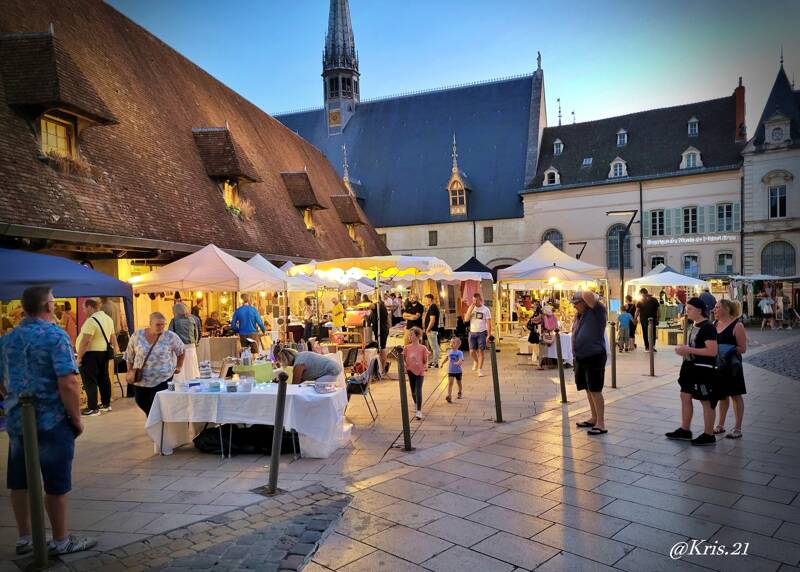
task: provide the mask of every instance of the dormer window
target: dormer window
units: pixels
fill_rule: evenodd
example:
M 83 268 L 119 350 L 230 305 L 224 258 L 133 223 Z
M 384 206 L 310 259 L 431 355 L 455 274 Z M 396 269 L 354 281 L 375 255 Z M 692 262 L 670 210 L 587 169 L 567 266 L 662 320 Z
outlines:
M 303 212 L 303 219 L 306 229 L 310 231 L 314 231 L 313 208 L 306 208 Z
M 239 204 L 239 182 L 235 179 L 227 179 L 222 182 L 223 197 L 227 208 L 238 208 Z
M 687 124 L 687 132 L 689 137 L 695 137 L 699 135 L 699 120 L 695 117 L 691 117 Z
M 778 111 L 764 123 L 764 141 L 767 146 L 781 146 L 790 141 L 790 118 Z
M 585 168 L 587 167 L 591 167 L 592 163 L 592 157 L 587 157 L 583 159 L 582 163 L 582 167 Z
M 625 161 L 619 157 L 616 157 L 610 164 L 610 168 L 608 178 L 616 178 L 625 177 L 628 175 L 627 170 L 627 165 Z
M 622 147 L 627 145 L 628 139 L 628 135 L 626 129 L 620 129 L 617 133 L 617 147 Z
M 699 150 L 693 147 L 688 147 L 682 154 L 682 160 L 679 169 L 693 169 L 703 167 L 703 164 L 701 154 Z
M 558 139 L 554 142 L 553 147 L 553 153 L 557 156 L 562 154 L 563 150 L 563 142 L 559 139 Z
M 547 186 L 556 185 L 560 184 L 560 175 L 557 169 L 550 167 L 544 173 L 543 186 Z
M 41 150 L 44 155 L 56 155 L 64 157 L 74 157 L 75 153 L 75 121 L 62 117 L 56 117 L 49 114 L 45 114 L 40 119 L 40 140 Z
M 450 207 L 450 215 L 466 215 L 466 191 L 463 186 L 452 183 L 449 189 Z

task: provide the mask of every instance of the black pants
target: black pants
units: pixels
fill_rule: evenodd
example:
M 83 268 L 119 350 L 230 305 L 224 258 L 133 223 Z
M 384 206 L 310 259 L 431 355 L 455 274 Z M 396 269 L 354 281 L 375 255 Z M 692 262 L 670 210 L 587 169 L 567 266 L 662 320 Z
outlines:
M 83 356 L 80 368 L 81 376 L 85 392 L 87 396 L 87 408 L 91 410 L 98 409 L 98 389 L 100 396 L 100 402 L 103 407 L 109 407 L 111 399 L 111 384 L 108 366 L 109 360 L 105 351 L 87 351 Z
M 424 376 L 420 376 L 408 371 L 407 372 L 408 379 L 411 390 L 413 400 L 417 411 L 421 411 L 422 401 L 422 388 L 424 380 Z
M 642 332 L 644 345 L 646 350 L 649 350 L 650 347 L 649 342 L 649 325 L 648 321 L 645 317 L 641 322 L 642 326 Z M 656 324 L 654 319 L 654 334 L 655 330 Z M 653 347 L 655 347 L 655 338 L 653 341 Z
M 167 380 L 154 387 L 148 387 L 134 386 L 134 398 L 138 407 L 148 416 L 152 406 L 156 393 L 167 389 Z

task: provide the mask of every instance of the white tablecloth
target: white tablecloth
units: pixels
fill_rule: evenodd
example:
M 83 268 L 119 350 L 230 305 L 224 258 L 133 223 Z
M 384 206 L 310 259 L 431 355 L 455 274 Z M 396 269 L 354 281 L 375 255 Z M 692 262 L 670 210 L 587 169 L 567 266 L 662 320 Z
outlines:
M 175 447 L 188 443 L 200 432 L 206 422 L 218 424 L 232 423 L 273 425 L 278 384 L 269 384 L 269 392 L 237 393 L 186 393 L 163 391 L 157 393 L 145 427 L 148 434 L 155 444 L 156 452 L 170 455 Z M 326 458 L 335 450 L 349 441 L 350 425 L 344 423 L 344 411 L 347 404 L 346 391 L 341 389 L 329 394 L 318 394 L 313 387 L 294 386 L 290 385 L 287 389 L 284 428 L 298 431 L 302 456 L 314 458 Z
M 572 333 L 560 333 L 560 338 L 562 350 L 562 360 L 564 364 L 572 365 L 574 361 L 572 343 Z M 557 360 L 557 349 L 555 341 L 547 347 L 547 351 L 540 357 Z M 530 344 L 531 353 L 532 353 L 531 361 L 536 365 L 539 359 L 538 352 L 542 346 L 538 344 Z M 610 352 L 608 336 L 607 331 L 605 337 L 606 351 Z M 521 351 L 519 353 L 525 353 Z

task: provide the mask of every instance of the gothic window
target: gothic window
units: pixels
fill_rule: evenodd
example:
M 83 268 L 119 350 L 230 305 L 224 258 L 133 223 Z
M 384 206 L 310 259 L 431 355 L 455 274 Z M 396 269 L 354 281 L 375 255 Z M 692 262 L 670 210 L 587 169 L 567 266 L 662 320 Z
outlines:
M 733 231 L 734 227 L 733 218 L 733 206 L 731 203 L 717 204 L 717 221 L 716 230 L 719 232 Z
M 548 241 L 552 244 L 559 249 L 563 251 L 563 236 L 561 232 L 555 229 L 549 229 L 543 233 L 542 242 Z
M 663 236 L 666 234 L 665 229 L 665 211 L 661 209 L 651 211 L 651 236 Z
M 74 122 L 48 115 L 43 115 L 40 120 L 40 138 L 41 150 L 43 154 L 53 154 L 61 156 L 70 157 L 74 157 L 74 144 L 75 126 Z
M 329 79 L 329 97 L 337 97 L 339 94 L 339 77 L 333 77 Z
M 769 218 L 782 218 L 787 216 L 786 211 L 786 186 L 784 185 L 769 186 Z
M 683 274 L 695 278 L 699 277 L 699 259 L 698 255 L 694 254 L 688 254 L 683 256 Z
M 691 207 L 685 207 L 682 209 L 683 219 L 683 234 L 696 234 L 698 231 L 698 211 L 697 207 L 693 206 Z
M 796 254 L 794 246 L 785 241 L 773 241 L 765 246 L 761 255 L 761 273 L 777 276 L 793 276 L 797 274 L 796 267 Z
M 699 132 L 699 122 L 697 118 L 693 117 L 688 120 L 687 126 L 687 133 L 689 137 L 694 137 L 698 136 Z
M 619 269 L 619 238 L 620 234 L 625 232 L 626 226 L 622 224 L 617 224 L 608 229 L 607 236 L 607 269 Z M 623 252 L 625 268 L 632 268 L 631 252 L 630 237 L 630 233 L 625 233 L 625 237 L 623 243 Z

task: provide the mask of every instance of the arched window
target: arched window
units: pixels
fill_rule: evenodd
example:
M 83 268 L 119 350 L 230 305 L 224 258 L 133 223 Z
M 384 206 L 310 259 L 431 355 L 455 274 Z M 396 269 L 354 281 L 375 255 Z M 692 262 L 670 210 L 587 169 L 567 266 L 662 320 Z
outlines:
M 796 255 L 795 248 L 789 243 L 785 241 L 773 241 L 765 246 L 761 254 L 761 273 L 777 276 L 794 276 L 796 273 Z
M 563 236 L 561 232 L 555 229 L 549 229 L 543 233 L 542 242 L 548 241 L 550 242 L 559 249 L 563 251 Z
M 625 231 L 626 227 L 622 224 L 615 224 L 607 231 L 607 269 L 619 269 L 619 234 Z M 624 260 L 625 268 L 632 268 L 630 238 L 630 233 L 627 233 L 624 240 L 623 247 Z

